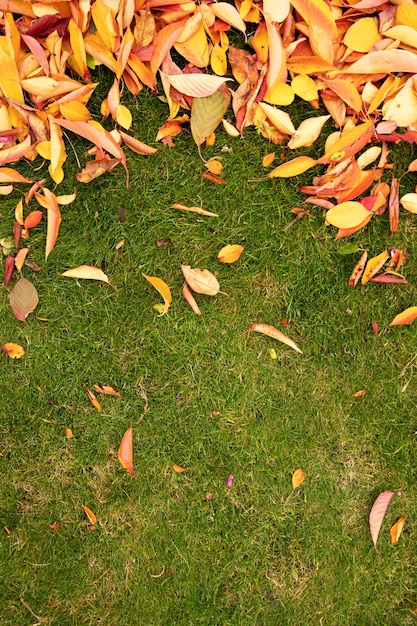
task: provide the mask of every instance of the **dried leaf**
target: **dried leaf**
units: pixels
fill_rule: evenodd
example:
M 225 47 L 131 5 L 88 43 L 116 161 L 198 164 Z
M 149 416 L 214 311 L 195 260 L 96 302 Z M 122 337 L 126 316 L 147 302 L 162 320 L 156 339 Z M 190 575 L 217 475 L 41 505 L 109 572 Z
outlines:
M 0 346 L 1 351 L 5 353 L 9 357 L 13 359 L 20 359 L 25 355 L 25 351 L 23 347 L 17 343 L 9 342 L 10 343 L 5 343 Z
M 131 474 L 135 474 L 133 467 L 133 443 L 132 426 L 130 426 L 124 434 L 119 447 L 118 452 L 118 459 L 122 466 Z
M 95 383 L 93 387 L 96 392 L 101 394 L 108 395 L 116 397 L 120 397 L 120 393 L 115 390 L 112 386 L 106 385 L 100 386 L 96 384 Z
M 268 167 L 271 165 L 275 158 L 275 153 L 273 152 L 268 154 L 263 158 L 262 162 L 262 166 L 264 167 Z
M 302 485 L 305 480 L 306 476 L 305 472 L 303 468 L 297 468 L 292 475 L 292 485 L 293 489 L 295 489 L 300 486 Z
M 86 389 L 89 398 L 94 407 L 99 411 L 103 411 L 99 401 L 98 401 L 96 397 L 87 386 Z
M 362 285 L 365 285 L 383 266 L 390 256 L 386 249 L 384 252 L 368 260 L 364 271 L 361 280 Z
M 357 398 L 361 397 L 365 395 L 366 391 L 367 390 L 363 389 L 358 391 L 353 394 L 353 398 Z
M 96 525 L 97 521 L 97 517 L 96 516 L 91 509 L 84 505 L 82 505 L 82 506 L 87 517 L 92 525 Z
M 72 277 L 77 279 L 81 279 L 98 280 L 110 284 L 107 276 L 100 268 L 93 266 L 86 265 L 82 265 L 72 269 L 68 270 L 61 274 L 61 276 L 68 277 Z
M 160 278 L 147 275 L 142 272 L 142 276 L 158 291 L 163 298 L 164 302 L 164 308 L 160 316 L 166 314 L 172 302 L 172 296 L 169 288 L 167 284 Z
M 208 98 L 216 93 L 219 94 L 219 88 L 227 81 L 232 80 L 227 78 L 200 73 L 187 74 L 182 74 L 170 75 L 164 74 L 169 83 L 180 93 L 197 99 Z M 214 107 L 215 98 L 212 102 Z M 208 104 L 209 110 L 211 106 Z M 218 121 L 220 122 L 222 118 Z
M 285 178 L 299 175 L 305 172 L 316 164 L 317 160 L 307 156 L 299 156 L 278 166 L 268 173 L 268 177 L 272 178 L 275 177 L 280 177 Z
M 9 301 L 14 314 L 17 319 L 21 321 L 25 321 L 27 316 L 34 311 L 39 301 L 37 290 L 31 282 L 22 276 L 15 285 L 9 295 Z
M 208 171 L 205 171 L 202 176 L 206 179 L 215 184 L 226 184 L 226 180 Z
M 401 516 L 397 521 L 391 528 L 390 531 L 391 541 L 392 545 L 396 545 L 403 530 L 403 529 L 407 516 Z
M 392 321 L 391 320 L 390 326 L 404 325 L 411 324 L 417 316 L 417 306 L 413 306 L 406 309 L 400 313 L 396 315 Z
M 227 245 L 222 248 L 219 252 L 217 256 L 218 261 L 222 263 L 233 263 L 237 261 L 240 257 L 244 249 L 244 246 L 236 244 L 234 245 Z
M 218 175 L 222 172 L 223 166 L 221 162 L 219 160 L 215 159 L 211 159 L 205 163 L 205 167 L 212 173 L 216 175 Z
M 28 214 L 24 221 L 24 228 L 28 230 L 38 225 L 40 222 L 43 216 L 43 212 L 39 210 L 34 210 Z
M 372 319 L 371 324 L 373 331 L 374 338 L 375 337 L 377 337 L 379 332 L 379 327 L 378 323 L 374 320 L 373 321 Z
M 66 433 L 66 438 L 69 439 L 73 438 L 73 433 L 71 429 L 72 428 L 66 428 L 65 435 Z
M 369 521 L 370 531 L 374 546 L 376 551 L 376 546 L 380 530 L 386 511 L 391 500 L 395 493 L 394 491 L 384 491 L 377 497 L 371 509 L 369 517 Z
M 364 271 L 368 255 L 367 251 L 364 251 L 361 256 L 359 260 L 356 264 L 352 272 L 348 281 L 348 286 L 355 287 L 359 281 Z
M 189 288 L 187 283 L 184 283 L 183 290 L 182 288 L 182 293 L 185 299 L 193 311 L 196 315 L 201 316 L 201 312 L 195 299 L 192 293 Z
M 177 473 L 181 473 L 186 471 L 186 468 L 182 467 L 178 465 L 174 464 L 172 467 L 173 470 Z
M 220 292 L 220 286 L 215 276 L 207 269 L 192 268 L 188 265 L 181 265 L 184 276 L 190 288 L 197 293 L 213 296 Z
M 302 353 L 302 352 L 293 340 L 292 340 L 280 331 L 274 327 L 270 325 L 261 323 L 255 323 L 245 332 L 258 332 L 264 334 L 281 342 L 292 348 L 297 352 Z
M 400 202 L 404 209 L 412 213 L 417 214 L 417 193 L 408 193 L 406 194 L 400 198 L 399 202 Z
M 21 248 L 16 255 L 14 260 L 15 266 L 18 272 L 22 272 L 21 271 L 22 268 L 25 263 L 27 255 L 29 251 L 29 248 Z
M 201 207 L 197 207 L 195 206 L 189 207 L 185 205 L 182 203 L 176 203 L 170 206 L 170 208 L 174 208 L 185 211 L 192 212 L 202 215 L 216 217 L 218 217 L 218 214 L 209 211 Z

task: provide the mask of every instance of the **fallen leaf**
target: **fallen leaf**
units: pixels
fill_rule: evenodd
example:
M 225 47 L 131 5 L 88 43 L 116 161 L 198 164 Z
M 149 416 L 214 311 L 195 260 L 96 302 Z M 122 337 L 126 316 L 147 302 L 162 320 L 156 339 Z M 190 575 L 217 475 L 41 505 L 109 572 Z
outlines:
M 220 286 L 215 276 L 207 269 L 192 268 L 188 265 L 181 265 L 181 268 L 187 283 L 191 289 L 197 293 L 201 294 L 215 296 L 220 290 Z
M 307 156 L 299 156 L 278 166 L 268 173 L 268 177 L 272 178 L 275 177 L 280 177 L 285 178 L 299 175 L 305 172 L 316 164 L 317 160 Z
M 131 474 L 135 474 L 133 467 L 133 452 L 132 429 L 131 425 L 124 434 L 119 447 L 118 452 L 118 459 L 122 466 Z
M 9 295 L 9 301 L 14 314 L 17 319 L 21 321 L 25 321 L 28 315 L 35 310 L 38 304 L 39 300 L 38 294 L 36 289 L 30 281 L 23 277 L 21 277 L 14 286 Z
M 219 252 L 217 256 L 218 261 L 222 263 L 233 263 L 237 261 L 240 257 L 244 249 L 244 246 L 237 244 L 232 245 L 227 245 L 222 248 Z
M 372 328 L 374 336 L 375 337 L 377 337 L 379 332 L 379 327 L 378 323 L 374 320 L 372 320 L 371 323 Z
M 261 323 L 255 323 L 244 333 L 253 332 L 258 332 L 264 334 L 281 342 L 292 348 L 297 352 L 302 353 L 302 352 L 293 340 L 292 340 L 280 331 L 274 327 L 270 325 Z
M 390 326 L 404 325 L 411 324 L 417 316 L 417 306 L 413 306 L 406 309 L 400 313 L 396 315 L 392 321 L 391 320 Z
M 354 399 L 355 398 L 358 398 L 364 396 L 366 392 L 366 390 L 364 389 L 362 389 L 353 394 Z
M 192 293 L 189 288 L 188 284 L 186 283 L 185 282 L 182 291 L 182 293 L 186 301 L 196 315 L 201 316 L 201 312 L 195 299 Z
M 97 517 L 96 516 L 91 509 L 84 505 L 82 505 L 84 511 L 87 517 L 92 525 L 96 525 L 97 521 Z
M 182 467 L 178 465 L 174 464 L 172 467 L 173 470 L 178 473 L 181 473 L 186 471 L 186 468 Z
M 392 545 L 396 545 L 403 530 L 404 525 L 406 520 L 406 516 L 401 516 L 397 521 L 391 528 L 390 531 L 391 541 Z
M 96 384 L 94 384 L 93 388 L 96 392 L 101 394 L 108 395 L 116 397 L 120 397 L 120 393 L 115 390 L 112 386 L 106 385 L 100 386 Z
M 368 217 L 372 215 L 360 202 L 352 201 L 346 201 L 335 206 L 327 211 L 325 217 L 326 222 L 338 228 L 346 229 L 353 228 L 359 225 Z
M 305 480 L 306 476 L 305 472 L 303 468 L 297 468 L 292 475 L 292 485 L 293 489 L 295 489 L 300 486 L 302 485 Z
M 98 280 L 110 284 L 108 277 L 102 270 L 94 266 L 82 265 L 75 268 L 68 270 L 61 274 L 61 276 L 68 277 L 72 277 L 77 279 L 81 279 Z
M 364 251 L 361 256 L 359 260 L 356 264 L 349 278 L 348 282 L 348 286 L 355 287 L 359 281 L 364 271 L 368 255 L 367 251 Z
M 103 411 L 103 410 L 99 402 L 96 397 L 87 386 L 86 389 L 89 398 L 94 407 L 99 411 Z
M 268 154 L 263 158 L 262 162 L 262 166 L 265 167 L 265 168 L 270 166 L 274 160 L 275 158 L 275 153 L 273 152 Z
M 25 351 L 23 347 L 16 343 L 11 342 L 0 345 L 0 349 L 9 357 L 13 359 L 20 359 L 25 355 Z
M 169 208 L 173 208 L 185 211 L 192 212 L 202 215 L 216 217 L 218 217 L 218 214 L 208 211 L 202 207 L 198 207 L 194 206 L 190 207 L 187 206 L 182 203 L 175 203 Z
M 370 531 L 374 546 L 376 551 L 376 546 L 380 530 L 386 511 L 391 500 L 395 493 L 394 491 L 384 491 L 377 497 L 371 509 L 369 517 L 369 523 Z
M 218 175 L 222 172 L 223 166 L 221 162 L 219 160 L 215 159 L 211 159 L 205 163 L 205 168 L 206 166 L 207 170 L 216 175 Z
M 142 276 L 158 291 L 163 298 L 164 302 L 164 307 L 162 312 L 159 316 L 166 314 L 172 302 L 172 296 L 169 288 L 165 281 L 160 278 L 147 275 L 142 272 Z
M 71 429 L 72 428 L 66 428 L 66 438 L 69 439 L 73 438 L 73 433 Z
M 364 271 L 361 280 L 362 285 L 367 284 L 370 279 L 381 269 L 390 256 L 386 249 L 384 252 L 368 260 Z
M 215 184 L 226 184 L 226 180 L 211 172 L 207 171 L 205 171 L 202 176 L 206 179 Z

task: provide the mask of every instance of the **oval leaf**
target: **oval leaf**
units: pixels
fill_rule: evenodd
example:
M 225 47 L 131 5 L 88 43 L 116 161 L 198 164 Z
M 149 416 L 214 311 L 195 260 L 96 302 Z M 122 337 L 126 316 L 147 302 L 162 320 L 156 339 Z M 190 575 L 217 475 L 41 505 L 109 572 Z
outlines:
M 281 177 L 285 178 L 299 175 L 303 173 L 315 165 L 317 162 L 316 160 L 310 157 L 306 156 L 300 156 L 278 166 L 268 173 L 268 177 Z
M 246 332 L 258 332 L 264 334 L 281 342 L 292 348 L 298 352 L 302 353 L 298 346 L 288 337 L 280 331 L 271 325 L 259 323 L 254 323 Z
M 305 472 L 303 468 L 299 468 L 294 471 L 294 472 L 292 476 L 292 485 L 293 489 L 295 489 L 300 486 L 302 485 L 305 480 L 306 477 Z
M 142 276 L 159 292 L 162 297 L 164 301 L 164 308 L 160 316 L 164 315 L 168 310 L 172 302 L 172 296 L 169 288 L 167 284 L 160 278 L 147 275 L 142 272 Z
M 190 123 L 192 136 L 197 146 L 200 146 L 204 141 L 217 127 L 222 120 L 229 104 L 229 98 L 221 89 L 206 97 L 194 97 L 191 109 L 191 116 Z
M 231 79 L 202 73 L 195 73 L 193 74 L 187 74 L 165 75 L 166 78 L 171 85 L 173 87 L 179 92 L 187 96 L 198 98 L 202 98 L 210 96 L 216 92 L 222 84 Z
M 0 348 L 9 358 L 16 359 L 20 359 L 25 355 L 25 351 L 23 347 L 17 343 L 9 342 L 10 343 L 5 343 L 0 346 Z
M 399 200 L 404 209 L 412 213 L 417 214 L 417 193 L 408 193 L 403 196 Z
M 376 546 L 380 529 L 387 509 L 390 502 L 395 493 L 396 492 L 390 491 L 384 491 L 377 497 L 374 503 L 370 512 L 369 519 L 369 523 L 371 535 L 375 549 L 376 551 Z
M 236 244 L 237 245 L 227 245 L 222 248 L 219 252 L 217 257 L 219 262 L 224 263 L 233 263 L 239 259 L 244 249 L 244 246 Z
M 94 266 L 84 265 L 68 270 L 60 275 L 66 277 L 71 277 L 79 279 L 83 279 L 98 280 L 104 282 L 109 283 L 109 280 L 106 274 L 100 269 Z
M 216 295 L 220 290 L 219 284 L 215 276 L 207 269 L 193 268 L 187 265 L 181 265 L 184 276 L 190 288 L 197 293 L 208 295 Z
M 369 212 L 360 202 L 350 201 L 343 202 L 328 210 L 325 216 L 326 222 L 338 228 L 346 229 L 355 227 L 362 223 L 369 216 Z
M 26 318 L 35 309 L 38 304 L 39 300 L 37 291 L 33 284 L 28 280 L 22 276 L 16 283 L 9 295 L 9 301 L 14 314 L 16 318 L 24 322 Z
M 390 326 L 402 325 L 406 325 L 412 323 L 417 316 L 417 306 L 413 306 L 406 309 L 402 312 L 395 316 L 395 318 L 391 321 Z

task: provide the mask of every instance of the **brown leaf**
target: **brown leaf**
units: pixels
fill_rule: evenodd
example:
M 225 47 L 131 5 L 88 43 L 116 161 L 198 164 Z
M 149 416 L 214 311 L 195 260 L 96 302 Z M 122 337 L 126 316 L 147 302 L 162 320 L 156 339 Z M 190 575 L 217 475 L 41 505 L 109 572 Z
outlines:
M 246 332 L 258 332 L 264 334 L 281 342 L 292 348 L 297 352 L 302 353 L 302 352 L 293 340 L 292 340 L 280 331 L 271 325 L 259 323 L 254 323 Z
M 205 171 L 202 176 L 206 179 L 216 184 L 226 184 L 226 180 L 208 171 Z
M 28 315 L 35 310 L 39 301 L 37 290 L 31 282 L 22 276 L 15 285 L 9 295 L 9 301 L 14 314 L 17 319 L 21 321 L 25 321 Z
M 188 265 L 181 265 L 184 276 L 190 288 L 197 293 L 214 296 L 219 293 L 220 287 L 216 278 L 208 269 L 192 268 Z
M 348 281 L 348 286 L 355 287 L 359 281 L 363 273 L 367 259 L 368 254 L 367 251 L 364 251 L 361 256 L 359 260 L 355 266 L 352 272 Z

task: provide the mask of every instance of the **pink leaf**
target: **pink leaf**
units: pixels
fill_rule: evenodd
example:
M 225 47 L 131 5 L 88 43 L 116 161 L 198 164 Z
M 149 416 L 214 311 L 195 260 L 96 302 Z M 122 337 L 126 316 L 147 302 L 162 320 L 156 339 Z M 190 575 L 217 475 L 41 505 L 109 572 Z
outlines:
M 390 502 L 395 493 L 396 492 L 390 491 L 384 491 L 377 497 L 374 503 L 370 512 L 369 518 L 369 522 L 370 530 L 375 549 L 376 551 L 376 546 L 380 529 L 387 509 Z
M 122 466 L 131 474 L 135 474 L 133 467 L 133 448 L 132 425 L 126 431 L 123 437 L 118 450 L 118 459 Z

